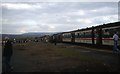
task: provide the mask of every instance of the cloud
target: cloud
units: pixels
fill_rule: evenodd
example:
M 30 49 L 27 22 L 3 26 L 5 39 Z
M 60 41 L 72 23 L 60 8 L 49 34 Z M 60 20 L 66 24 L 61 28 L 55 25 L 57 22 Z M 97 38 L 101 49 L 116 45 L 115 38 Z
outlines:
M 88 0 L 1 0 L 1 2 L 118 2 L 120 0 L 90 0 L 92 1 Z
M 7 9 L 20 10 L 28 10 L 39 9 L 37 8 L 42 9 L 42 6 L 38 4 L 32 5 L 25 3 L 20 4 L 22 3 L 4 3 L 2 4 L 1 5 L 1 6 L 7 8 Z
M 115 15 L 109 15 L 103 16 L 92 18 L 93 22 L 97 25 L 99 25 L 100 22 L 102 24 L 100 25 L 110 22 L 116 22 L 118 19 L 118 15 L 117 14 Z M 103 20 L 104 20 L 104 21 L 103 22 Z
M 55 2 L 42 2 L 40 3 L 2 3 L 2 6 L 1 4 L 0 8 L 2 8 L 2 18 L 0 18 L 1 19 L 3 19 L 0 22 L 2 22 L 2 25 L 3 33 L 17 33 L 32 32 L 50 32 L 55 31 L 53 32 L 65 31 L 69 31 L 73 30 L 78 29 L 89 27 L 97 25 L 100 25 L 106 23 L 114 22 L 118 21 L 118 7 L 117 2 L 100 2 L 102 3 L 94 2 L 95 3 L 89 2 L 63 2 L 59 3 Z M 9 29 L 6 29 L 7 28 Z

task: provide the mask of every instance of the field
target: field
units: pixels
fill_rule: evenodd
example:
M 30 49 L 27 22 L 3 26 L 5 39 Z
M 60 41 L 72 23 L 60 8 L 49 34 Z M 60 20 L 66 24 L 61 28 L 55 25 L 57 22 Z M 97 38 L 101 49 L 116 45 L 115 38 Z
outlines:
M 119 66 L 119 55 L 113 54 L 112 51 L 99 51 L 98 49 L 94 49 L 85 47 L 72 45 L 59 43 L 56 45 L 49 43 L 37 42 L 39 43 L 33 42 L 30 42 L 26 43 L 17 43 L 12 46 L 14 47 L 13 49 L 14 53 L 12 57 L 12 64 L 14 68 L 13 72 L 114 72 L 119 71 L 118 68 L 119 70 L 118 64 Z

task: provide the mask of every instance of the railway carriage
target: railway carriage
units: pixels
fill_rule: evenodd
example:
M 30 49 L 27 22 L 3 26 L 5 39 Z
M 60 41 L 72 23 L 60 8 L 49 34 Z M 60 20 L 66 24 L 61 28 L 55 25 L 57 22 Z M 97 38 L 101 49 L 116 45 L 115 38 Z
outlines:
M 62 42 L 62 33 L 56 33 L 58 34 L 54 34 L 52 37 L 53 42 Z
M 87 29 L 80 30 L 75 32 L 75 42 L 78 43 L 83 43 L 92 44 L 92 29 L 90 27 L 89 29 L 85 30 Z
M 115 31 L 116 33 L 117 31 L 119 38 L 120 36 L 120 25 L 118 24 L 112 24 L 106 27 L 105 25 L 102 29 L 102 44 L 105 45 L 114 45 L 113 36 Z M 120 38 L 118 41 L 118 45 L 120 45 Z
M 71 32 L 64 32 L 62 35 L 62 41 L 65 42 L 72 42 L 72 36 Z
M 117 32 L 119 37 L 120 37 L 120 28 L 120 22 L 116 22 L 114 23 L 110 23 L 102 25 L 97 26 L 84 29 L 76 30 L 67 32 L 63 32 L 58 34 L 56 34 L 57 38 L 57 41 L 72 43 L 76 43 L 79 44 L 77 43 L 91 44 L 100 46 L 105 45 L 113 46 L 114 45 L 113 38 L 114 32 Z M 120 48 L 120 38 L 119 39 L 118 44 Z

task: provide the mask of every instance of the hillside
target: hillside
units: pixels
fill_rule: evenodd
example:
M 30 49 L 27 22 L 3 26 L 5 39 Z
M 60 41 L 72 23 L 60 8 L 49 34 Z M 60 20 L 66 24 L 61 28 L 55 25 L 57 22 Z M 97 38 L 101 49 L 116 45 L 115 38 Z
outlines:
M 32 37 L 40 37 L 46 35 L 51 35 L 57 33 L 55 32 L 27 32 L 29 33 L 17 34 L 18 35 L 14 34 L 2 34 L 2 38 L 8 37 L 13 38 L 19 38 Z

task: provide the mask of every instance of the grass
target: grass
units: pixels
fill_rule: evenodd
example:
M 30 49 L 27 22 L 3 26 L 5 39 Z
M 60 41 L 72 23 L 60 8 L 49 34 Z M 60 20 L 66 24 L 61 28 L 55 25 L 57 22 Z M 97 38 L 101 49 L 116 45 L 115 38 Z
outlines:
M 73 50 L 79 47 L 77 47 L 69 46 L 69 47 L 66 45 L 58 45 L 54 46 L 56 45 L 49 43 L 22 43 L 18 44 L 15 44 L 14 46 L 14 50 L 15 50 L 20 51 L 18 52 L 22 55 L 24 54 L 25 57 L 23 58 L 26 58 L 32 61 L 28 61 L 32 63 L 33 61 L 36 62 L 38 67 L 42 67 L 43 64 L 43 68 L 42 71 L 47 71 L 45 70 L 50 71 L 50 70 L 53 71 L 88 71 L 88 70 L 92 71 L 97 70 L 99 71 L 99 67 L 100 68 L 107 70 L 108 68 L 109 67 L 105 67 L 102 62 L 98 60 L 91 57 L 92 56 L 87 56 L 82 54 L 76 50 Z M 98 69 L 93 69 L 96 68 L 97 68 L 98 66 Z M 20 52 L 22 50 L 24 51 Z M 40 63 L 41 61 L 41 65 Z M 38 69 L 39 71 L 39 68 Z
M 93 60 L 95 60 L 95 62 L 100 62 L 98 61 L 88 56 L 82 55 L 81 56 L 80 52 L 74 50 L 74 48 L 77 48 L 75 47 L 60 46 L 58 47 L 59 46 L 54 46 L 54 45 L 47 43 L 49 44 L 41 44 L 37 43 L 39 44 L 33 43 L 25 43 L 23 44 L 17 44 L 16 46 L 18 50 L 24 50 L 32 56 L 44 55 L 45 56 L 51 57 L 55 56 L 58 57 L 56 56 L 60 57 L 59 56 L 66 58 L 74 58 L 72 59 L 76 58 L 77 60 L 84 61 L 90 61 L 88 62 L 92 61 L 93 63 Z

